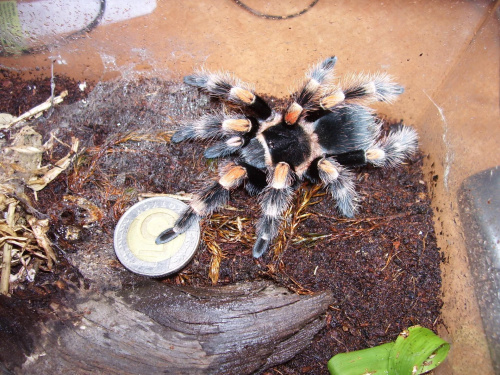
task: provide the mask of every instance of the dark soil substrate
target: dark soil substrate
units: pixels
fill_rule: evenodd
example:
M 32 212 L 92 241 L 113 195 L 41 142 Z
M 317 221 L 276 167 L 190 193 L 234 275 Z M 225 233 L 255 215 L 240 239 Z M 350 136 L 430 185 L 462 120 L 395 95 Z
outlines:
M 274 374 L 327 374 L 326 361 L 337 353 L 365 348 L 394 340 L 400 331 L 416 323 L 435 330 L 441 305 L 440 255 L 433 226 L 433 213 L 422 173 L 422 157 L 421 153 L 397 170 L 366 167 L 357 170 L 357 188 L 361 197 L 359 211 L 355 219 L 348 220 L 338 217 L 329 198 L 319 191 L 314 194 L 304 212 L 309 215 L 296 227 L 293 237 L 286 238 L 283 253 L 277 258 L 270 251 L 259 261 L 251 257 L 252 238 L 259 211 L 257 200 L 240 189 L 233 194 L 229 209 L 220 211 L 219 219 L 202 223 L 206 231 L 210 227 L 224 256 L 220 262 L 219 285 L 269 278 L 301 294 L 331 289 L 337 299 L 327 313 L 327 328 L 320 333 L 309 348 L 292 360 L 269 373 Z M 140 278 L 124 269 L 114 255 L 112 240 L 114 226 L 128 207 L 137 202 L 139 194 L 190 192 L 205 181 L 217 176 L 216 166 L 202 158 L 204 146 L 193 143 L 175 145 L 168 142 L 168 131 L 176 129 L 181 121 L 192 119 L 219 105 L 185 85 L 154 80 L 127 81 L 97 84 L 84 101 L 76 101 L 88 94 L 80 92 L 77 82 L 56 76 L 56 95 L 63 89 L 70 90 L 69 100 L 51 112 L 33 121 L 31 125 L 47 140 L 51 132 L 60 140 L 69 144 L 72 135 L 80 139 L 82 152 L 72 167 L 38 193 L 38 201 L 33 203 L 38 210 L 49 215 L 52 225 L 50 234 L 61 259 L 65 259 L 82 273 L 91 287 L 99 290 L 123 288 L 136 283 Z M 16 115 L 46 100 L 50 92 L 50 81 L 24 82 L 7 72 L 0 72 L 0 112 L 9 112 Z M 161 282 L 206 285 L 213 283 L 209 277 L 212 252 L 202 243 L 192 262 L 179 274 L 166 278 Z M 62 263 L 52 274 L 39 274 L 34 285 L 23 284 L 24 290 L 45 283 L 54 283 L 65 271 Z M 53 164 L 68 152 L 68 148 L 58 143 L 44 162 Z M 90 213 L 70 200 L 63 198 L 67 195 L 85 198 L 96 212 Z M 234 226 L 238 222 L 242 233 L 237 241 L 219 237 Z M 311 187 L 304 184 L 297 199 L 299 205 Z M 1 132 L 7 141 L 14 131 Z M 283 101 L 272 100 L 276 106 Z

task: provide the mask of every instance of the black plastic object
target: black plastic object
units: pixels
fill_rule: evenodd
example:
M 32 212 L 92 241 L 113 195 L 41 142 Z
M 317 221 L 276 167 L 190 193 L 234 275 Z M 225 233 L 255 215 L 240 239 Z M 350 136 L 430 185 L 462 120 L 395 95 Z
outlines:
M 488 342 L 495 373 L 500 374 L 500 242 L 500 166 L 492 168 L 478 173 L 468 178 L 463 183 L 458 194 L 461 220 L 465 237 L 471 271 L 474 280 L 475 290 L 480 308 L 484 329 Z

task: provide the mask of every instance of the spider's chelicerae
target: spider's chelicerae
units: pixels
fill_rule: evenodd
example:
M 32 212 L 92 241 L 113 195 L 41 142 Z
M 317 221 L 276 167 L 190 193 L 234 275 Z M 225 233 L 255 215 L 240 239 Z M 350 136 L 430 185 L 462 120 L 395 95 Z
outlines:
M 182 214 L 173 227 L 162 232 L 156 240 L 157 244 L 165 243 L 187 230 L 193 221 L 211 214 L 229 200 L 230 191 L 243 184 L 250 194 L 259 196 L 262 214 L 256 228 L 257 238 L 253 248 L 253 257 L 258 258 L 263 255 L 278 232 L 284 213 L 290 204 L 295 190 L 304 179 L 321 184 L 331 193 L 338 211 L 348 218 L 355 214 L 358 200 L 354 185 L 355 176 L 349 167 L 371 164 L 380 167 L 394 167 L 401 163 L 417 149 L 417 134 L 411 127 L 401 126 L 384 137 L 381 133 L 381 122 L 366 105 L 377 101 L 391 102 L 405 90 L 384 74 L 368 75 L 364 74 L 352 75 L 342 80 L 335 80 L 333 73 L 336 57 L 330 57 L 311 69 L 303 86 L 292 98 L 291 103 L 282 113 L 277 113 L 247 85 L 230 75 L 201 72 L 184 78 L 185 82 L 229 103 L 233 109 L 240 109 L 232 114 L 210 114 L 184 126 L 173 135 L 172 141 L 176 143 L 187 140 L 218 140 L 215 144 L 205 150 L 205 158 L 230 158 L 229 162 L 220 168 L 220 178 L 208 184 L 196 194 L 188 209 Z

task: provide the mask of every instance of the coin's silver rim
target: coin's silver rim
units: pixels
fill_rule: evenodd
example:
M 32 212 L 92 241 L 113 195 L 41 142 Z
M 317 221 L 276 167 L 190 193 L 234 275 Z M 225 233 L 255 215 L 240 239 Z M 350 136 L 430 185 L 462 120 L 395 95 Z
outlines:
M 198 246 L 200 238 L 200 229 L 198 220 L 193 223 L 185 233 L 186 235 L 185 239 L 179 250 L 171 258 L 158 262 L 148 262 L 137 258 L 132 252 L 128 245 L 127 237 L 131 224 L 139 215 L 148 210 L 158 208 L 165 208 L 181 214 L 189 207 L 186 204 L 176 199 L 168 197 L 156 197 L 146 199 L 137 203 L 128 209 L 119 220 L 115 228 L 114 235 L 114 247 L 116 255 L 125 268 L 133 272 L 144 276 L 155 277 L 163 277 L 175 273 L 186 266 L 191 260 Z

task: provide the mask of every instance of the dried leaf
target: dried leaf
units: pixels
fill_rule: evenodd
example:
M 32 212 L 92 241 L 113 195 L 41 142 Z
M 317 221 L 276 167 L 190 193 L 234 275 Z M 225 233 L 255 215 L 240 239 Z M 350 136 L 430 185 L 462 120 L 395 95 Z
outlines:
M 15 116 L 10 115 L 12 114 L 4 113 L 0 113 L 0 129 L 4 129 L 9 127 L 11 122 L 15 119 Z
M 27 180 L 35 170 L 39 169 L 42 159 L 42 154 L 43 150 L 42 145 L 42 136 L 32 128 L 28 126 L 25 126 L 16 133 L 11 145 L 6 149 L 10 152 L 6 156 L 10 168 L 17 172 L 17 177 L 23 180 Z
M 0 231 L 2 234 L 6 234 L 8 236 L 16 236 L 16 234 L 14 230 L 7 224 L 6 224 L 5 221 L 1 222 L 0 223 Z
M 49 223 L 48 219 L 38 220 L 32 216 L 27 218 L 30 225 L 36 240 L 38 244 L 45 252 L 48 259 L 48 265 L 49 269 L 52 268 L 53 261 L 56 261 L 56 257 L 55 253 L 52 248 L 51 243 L 47 236 L 47 233 L 49 229 Z
M 88 214 L 84 223 L 84 225 L 89 225 L 95 222 L 99 222 L 104 216 L 104 214 L 100 208 L 96 205 L 90 201 L 82 197 L 75 196 L 71 195 L 64 195 L 64 200 L 75 204 L 86 211 Z
M 79 140 L 73 136 L 72 141 L 72 146 L 70 152 L 64 157 L 55 163 L 55 167 L 47 171 L 43 176 L 38 178 L 34 177 L 30 178 L 27 184 L 30 188 L 36 192 L 42 190 L 46 185 L 52 181 L 62 172 L 68 168 L 75 156 L 79 146 Z
M 17 146 L 7 148 L 10 150 L 18 152 L 18 153 L 30 155 L 36 154 L 40 154 L 44 152 L 44 149 L 40 147 L 30 146 L 21 146 L 17 147 Z

